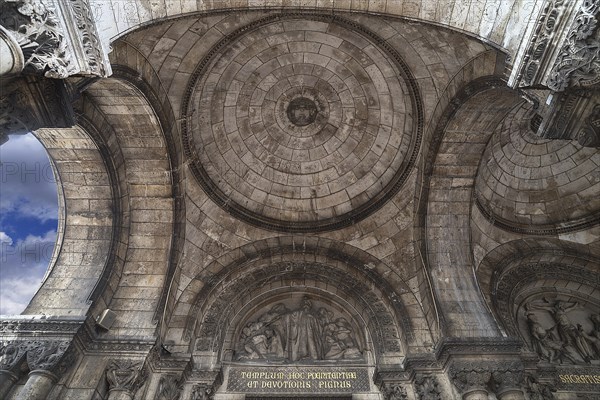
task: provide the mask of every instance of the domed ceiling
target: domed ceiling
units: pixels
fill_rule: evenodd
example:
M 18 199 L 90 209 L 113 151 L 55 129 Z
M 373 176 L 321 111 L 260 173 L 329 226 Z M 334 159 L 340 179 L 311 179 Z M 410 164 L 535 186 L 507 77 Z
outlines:
M 361 219 L 377 209 L 399 189 L 413 164 L 420 138 L 420 112 L 417 108 L 416 86 L 399 56 L 388 46 L 381 48 L 377 37 L 363 29 L 359 32 L 341 18 L 327 17 L 271 16 L 233 33 L 217 44 L 205 59 L 201 61 L 191 81 L 189 98 L 183 109 L 187 119 L 183 130 L 196 177 L 207 193 L 220 205 L 246 221 L 266 228 L 300 232 L 322 231 L 339 228 Z

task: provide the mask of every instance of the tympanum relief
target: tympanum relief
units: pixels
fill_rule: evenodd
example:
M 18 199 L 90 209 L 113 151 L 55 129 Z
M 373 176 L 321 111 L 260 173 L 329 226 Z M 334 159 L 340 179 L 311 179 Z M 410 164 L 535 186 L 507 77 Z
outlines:
M 312 362 L 321 360 L 338 361 L 363 360 L 363 354 L 361 350 L 359 333 L 354 325 L 350 323 L 350 317 L 334 311 L 329 307 L 320 304 L 306 296 L 300 300 L 300 304 L 293 307 L 283 302 L 279 302 L 267 308 L 256 318 L 245 324 L 239 339 L 235 359 L 241 361 L 298 362 Z
M 532 350 L 536 352 L 542 361 L 560 364 L 600 364 L 600 316 L 597 310 L 592 311 L 590 305 L 583 305 L 576 301 L 556 300 L 548 300 L 544 298 L 528 302 L 524 308 L 527 334 Z

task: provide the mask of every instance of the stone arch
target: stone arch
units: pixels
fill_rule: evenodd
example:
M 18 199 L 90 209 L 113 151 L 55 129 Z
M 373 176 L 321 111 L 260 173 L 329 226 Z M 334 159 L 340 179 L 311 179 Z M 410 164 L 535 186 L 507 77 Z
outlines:
M 123 332 L 130 330 L 132 335 L 140 333 L 138 320 L 133 327 L 128 325 L 134 316 L 144 321 L 141 329 L 150 337 L 156 330 L 153 320 L 163 287 L 168 262 L 171 252 L 172 231 L 174 224 L 174 196 L 172 167 L 162 123 L 147 98 L 125 76 L 95 82 L 88 87 L 76 105 L 81 123 L 101 135 L 107 149 L 105 156 L 113 166 L 115 171 L 112 187 L 118 197 L 117 204 L 111 204 L 110 213 L 115 212 L 115 230 L 120 233 L 112 238 L 116 243 L 112 252 L 105 251 L 110 261 L 94 294 L 97 301 L 92 313 L 98 313 L 108 307 L 117 313 L 117 320 L 114 327 Z M 139 299 L 140 289 L 144 298 L 151 301 Z
M 451 86 L 449 91 L 457 93 L 440 115 L 423 158 L 422 192 L 417 207 L 422 240 L 420 244 L 432 282 L 434 296 L 439 307 L 442 330 L 448 335 L 469 336 L 473 335 L 494 336 L 498 334 L 497 327 L 484 303 L 476 300 L 478 291 L 473 275 L 473 264 L 470 247 L 470 240 L 465 240 L 469 233 L 471 198 L 478 165 L 481 159 L 481 153 L 496 126 L 511 109 L 522 102 L 516 91 L 510 90 L 498 76 L 483 76 L 465 84 L 459 91 Z M 458 302 L 468 305 L 469 311 L 452 305 Z M 455 287 L 463 288 L 458 299 Z
M 198 336 L 198 342 L 204 351 L 220 352 L 227 332 L 232 332 L 228 322 L 235 313 L 235 308 L 242 309 L 249 297 L 254 298 L 262 295 L 263 285 L 271 285 L 269 278 L 275 276 L 278 283 L 273 285 L 279 288 L 290 288 L 293 279 L 301 279 L 302 274 L 309 276 L 306 280 L 311 290 L 330 290 L 333 294 L 354 302 L 356 308 L 364 310 L 363 318 L 369 321 L 368 325 L 378 354 L 383 355 L 387 352 L 397 355 L 401 353 L 418 353 L 431 344 L 431 337 L 420 306 L 407 286 L 391 269 L 374 257 L 351 246 L 322 238 L 306 237 L 278 237 L 252 243 L 244 246 L 213 262 L 184 289 L 171 320 L 167 340 L 185 351 L 187 346 L 194 345 L 193 337 Z
M 517 53 L 519 43 L 518 38 L 526 34 L 528 29 L 527 22 L 529 18 L 534 18 L 541 10 L 541 5 L 526 3 L 505 4 L 497 3 L 466 5 L 460 1 L 452 1 L 441 4 L 432 4 L 424 0 L 409 2 L 390 0 L 375 2 L 350 2 L 346 1 L 297 3 L 291 4 L 281 0 L 270 2 L 243 1 L 238 3 L 216 1 L 197 3 L 180 0 L 169 3 L 147 3 L 142 0 L 138 0 L 112 7 L 107 3 L 97 3 L 95 13 L 109 16 L 98 21 L 98 29 L 101 33 L 103 45 L 108 48 L 111 42 L 142 26 L 195 13 L 214 13 L 239 10 L 309 11 L 366 13 L 400 18 L 427 23 L 458 31 L 487 42 L 492 43 L 497 47 L 509 49 L 512 55 Z
M 513 240 L 497 247 L 486 255 L 477 268 L 476 275 L 483 295 L 490 308 L 507 333 L 513 335 L 517 334 L 515 309 L 524 298 L 533 283 L 538 283 L 534 291 L 548 290 L 549 293 L 564 290 L 571 287 L 567 282 L 576 282 L 580 285 L 589 285 L 597 288 L 600 283 L 598 272 L 600 265 L 600 253 L 595 249 L 589 246 L 577 243 L 564 241 L 556 238 L 527 238 Z M 594 297 L 599 301 L 600 295 L 597 291 L 594 296 L 591 291 L 585 294 Z M 543 283 L 549 281 L 548 285 Z
M 119 210 L 118 191 L 115 187 L 116 173 L 108 148 L 102 137 L 95 130 L 84 127 L 85 123 L 73 128 L 43 128 L 34 132 L 48 152 L 55 167 L 59 197 L 59 224 L 54 254 L 42 285 L 24 312 L 26 314 L 77 315 L 85 315 L 95 297 L 94 292 L 103 279 L 105 270 L 109 267 L 119 234 L 115 231 L 119 216 L 112 211 Z

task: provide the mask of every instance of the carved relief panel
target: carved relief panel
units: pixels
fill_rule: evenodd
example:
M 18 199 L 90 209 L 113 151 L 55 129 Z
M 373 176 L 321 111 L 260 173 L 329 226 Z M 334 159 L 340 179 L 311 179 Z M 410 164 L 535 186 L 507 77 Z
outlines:
M 340 307 L 309 296 L 296 295 L 281 301 L 272 302 L 253 313 L 238 330 L 234 360 L 246 362 L 306 363 L 364 361 L 364 339 L 362 331 L 349 314 Z
M 524 338 L 529 345 L 531 350 L 538 354 L 542 362 L 557 364 L 586 365 L 600 365 L 600 310 L 597 305 L 583 302 L 571 297 L 561 296 L 554 298 L 532 298 L 524 302 L 519 312 L 519 328 Z

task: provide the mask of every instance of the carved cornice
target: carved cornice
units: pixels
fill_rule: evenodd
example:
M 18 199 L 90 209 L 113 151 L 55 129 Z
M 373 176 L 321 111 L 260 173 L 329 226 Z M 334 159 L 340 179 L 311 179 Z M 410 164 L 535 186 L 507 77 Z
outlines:
M 48 78 L 63 79 L 73 75 L 92 75 L 104 77 L 111 75 L 110 65 L 101 45 L 94 21 L 87 0 L 5 0 L 0 6 L 0 23 L 16 40 L 19 44 L 25 60 L 24 65 L 24 72 L 32 74 L 43 75 Z
M 0 319 L 0 336 L 17 335 L 20 337 L 27 337 L 29 333 L 36 337 L 45 336 L 71 336 L 75 334 L 84 323 L 84 318 L 78 318 L 68 319 L 63 317 L 59 318 L 40 316 L 30 317 L 32 316 L 23 316 L 25 317 L 6 318 Z

